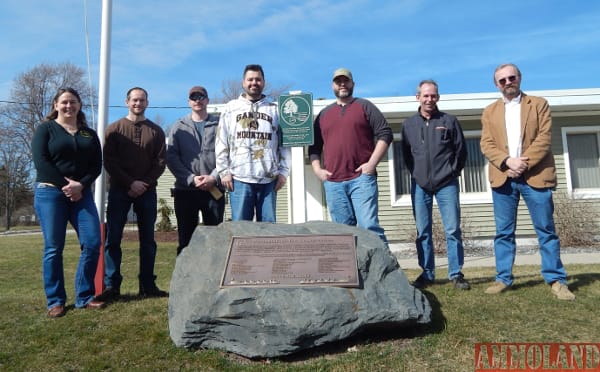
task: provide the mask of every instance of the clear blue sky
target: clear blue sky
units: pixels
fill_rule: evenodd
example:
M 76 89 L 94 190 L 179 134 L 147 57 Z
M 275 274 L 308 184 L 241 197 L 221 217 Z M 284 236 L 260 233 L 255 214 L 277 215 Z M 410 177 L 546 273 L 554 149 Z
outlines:
M 212 96 L 220 93 L 222 81 L 240 79 L 243 67 L 250 63 L 263 64 L 268 84 L 276 87 L 290 85 L 291 89 L 312 92 L 314 97 L 333 98 L 330 83 L 333 70 L 341 66 L 351 68 L 356 82 L 355 96 L 368 97 L 404 96 L 414 94 L 415 85 L 424 78 L 437 79 L 442 94 L 491 92 L 496 90 L 492 83 L 492 72 L 499 63 L 514 62 L 522 69 L 524 91 L 600 87 L 600 1 L 530 0 L 485 1 L 481 0 L 348 0 L 344 1 L 226 0 L 113 0 L 112 58 L 109 102 L 111 106 L 123 106 L 125 91 L 134 85 L 148 89 L 151 107 L 146 114 L 151 118 L 160 115 L 166 125 L 188 112 L 188 108 L 176 109 L 160 107 L 171 106 L 187 107 L 187 90 L 194 84 L 204 85 Z M 17 75 L 41 63 L 71 62 L 87 70 L 84 19 L 87 14 L 92 83 L 98 87 L 101 20 L 101 0 L 87 0 L 87 13 L 84 0 L 1 0 L 0 10 L 0 100 L 7 100 L 14 80 Z M 126 108 L 111 107 L 108 114 L 111 121 L 126 114 Z

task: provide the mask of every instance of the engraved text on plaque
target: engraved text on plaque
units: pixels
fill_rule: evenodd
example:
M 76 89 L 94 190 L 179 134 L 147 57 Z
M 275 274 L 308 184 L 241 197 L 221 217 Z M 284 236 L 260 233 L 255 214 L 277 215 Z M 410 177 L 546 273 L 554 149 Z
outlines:
M 332 286 L 355 287 L 359 286 L 356 254 L 355 237 L 351 234 L 341 234 L 337 235 L 299 235 L 279 236 L 233 237 L 221 285 L 225 287 L 232 286 Z

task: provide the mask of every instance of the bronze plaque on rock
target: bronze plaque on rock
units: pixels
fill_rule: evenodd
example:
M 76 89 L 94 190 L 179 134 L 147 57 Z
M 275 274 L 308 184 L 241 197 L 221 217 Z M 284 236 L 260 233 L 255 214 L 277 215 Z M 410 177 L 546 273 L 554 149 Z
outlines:
M 355 237 L 351 234 L 336 235 L 298 235 L 276 236 L 255 236 L 233 237 L 231 243 L 221 286 L 226 287 L 255 286 L 280 287 L 293 286 L 327 286 L 358 287 L 359 283 L 356 253 Z

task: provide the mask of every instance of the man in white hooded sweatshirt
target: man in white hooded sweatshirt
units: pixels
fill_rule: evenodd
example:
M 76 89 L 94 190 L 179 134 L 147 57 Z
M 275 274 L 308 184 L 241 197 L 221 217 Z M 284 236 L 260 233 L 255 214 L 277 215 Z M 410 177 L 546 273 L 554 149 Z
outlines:
M 289 172 L 288 161 L 290 157 L 290 149 L 281 146 L 281 132 L 278 120 L 277 104 L 272 102 L 262 93 L 265 86 L 264 72 L 260 65 L 253 64 L 245 66 L 242 85 L 244 90 L 240 97 L 227 103 L 219 121 L 215 146 L 216 158 L 216 168 L 222 184 L 230 194 L 231 215 L 233 221 L 243 220 L 263 222 L 276 222 L 276 192 L 285 185 Z

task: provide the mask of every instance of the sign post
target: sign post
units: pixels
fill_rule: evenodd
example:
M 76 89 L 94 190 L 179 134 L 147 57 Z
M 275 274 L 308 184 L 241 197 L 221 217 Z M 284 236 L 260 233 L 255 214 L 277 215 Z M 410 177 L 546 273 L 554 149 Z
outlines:
M 295 147 L 308 145 L 312 145 L 314 140 L 313 119 L 313 101 L 311 93 L 298 93 L 290 92 L 290 95 L 280 95 L 278 101 L 280 124 L 282 131 L 283 147 Z
M 291 213 L 290 215 L 292 223 L 297 223 L 306 222 L 307 218 L 306 210 L 305 173 L 304 146 L 313 144 L 314 140 L 313 117 L 313 105 L 312 94 L 299 91 L 293 91 L 286 95 L 281 95 L 278 100 L 279 122 L 281 130 L 282 145 L 285 147 L 291 147 L 291 162 L 290 187 L 288 188 L 292 202 Z

